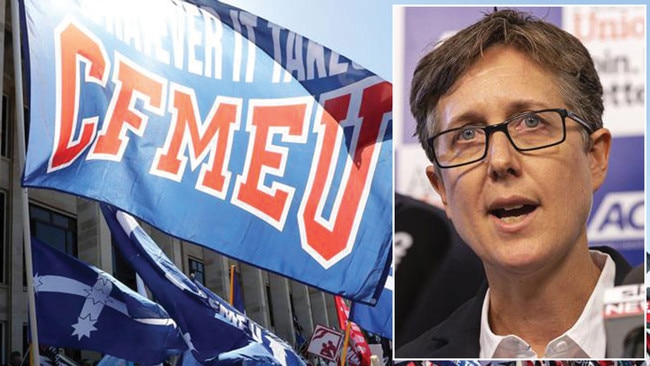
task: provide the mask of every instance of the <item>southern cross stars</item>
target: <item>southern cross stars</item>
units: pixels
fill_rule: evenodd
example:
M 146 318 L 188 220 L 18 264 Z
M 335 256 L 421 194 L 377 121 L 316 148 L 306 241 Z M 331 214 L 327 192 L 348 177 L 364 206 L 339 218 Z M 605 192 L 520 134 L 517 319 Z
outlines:
M 79 341 L 83 336 L 90 337 L 90 332 L 97 330 L 94 326 L 97 320 L 92 320 L 90 314 L 86 315 L 88 316 L 82 317 L 80 316 L 77 323 L 72 325 L 75 330 L 73 331 L 72 336 L 77 335 Z
M 100 275 L 98 279 L 96 284 L 92 288 L 84 290 L 88 294 L 87 299 L 92 301 L 94 306 L 99 303 L 103 305 L 107 304 L 111 300 L 109 299 L 112 286 L 109 279 L 104 277 Z
M 113 284 L 102 271 L 98 275 L 97 281 L 92 288 L 84 290 L 87 294 L 86 299 L 79 315 L 77 323 L 72 325 L 74 329 L 72 336 L 77 336 L 79 341 L 80 339 L 85 336 L 89 338 L 92 331 L 98 330 L 95 326 L 105 305 L 113 301 L 110 297 Z

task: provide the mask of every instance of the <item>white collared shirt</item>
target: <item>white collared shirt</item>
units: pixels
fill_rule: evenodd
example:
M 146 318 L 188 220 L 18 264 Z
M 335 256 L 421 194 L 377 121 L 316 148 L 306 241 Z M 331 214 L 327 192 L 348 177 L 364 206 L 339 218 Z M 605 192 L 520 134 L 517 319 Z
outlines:
M 609 255 L 595 250 L 590 250 L 592 259 L 602 270 L 597 283 L 584 309 L 577 321 L 568 331 L 551 341 L 547 346 L 543 358 L 592 358 L 601 359 L 605 358 L 606 340 L 604 323 L 602 315 L 605 290 L 614 286 L 615 274 L 615 264 Z M 540 358 L 525 340 L 515 335 L 500 336 L 493 333 L 488 322 L 489 296 L 489 288 L 482 306 L 480 337 L 480 358 Z

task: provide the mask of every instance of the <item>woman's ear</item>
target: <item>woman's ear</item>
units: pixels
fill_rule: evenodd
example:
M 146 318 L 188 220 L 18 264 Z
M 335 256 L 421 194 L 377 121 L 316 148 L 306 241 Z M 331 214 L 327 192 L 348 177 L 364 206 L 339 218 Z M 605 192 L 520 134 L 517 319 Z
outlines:
M 588 153 L 590 156 L 590 167 L 592 178 L 592 191 L 595 192 L 603 183 L 607 174 L 608 168 L 609 154 L 611 146 L 611 141 L 612 137 L 610 131 L 605 128 L 600 128 L 591 134 L 592 145 Z

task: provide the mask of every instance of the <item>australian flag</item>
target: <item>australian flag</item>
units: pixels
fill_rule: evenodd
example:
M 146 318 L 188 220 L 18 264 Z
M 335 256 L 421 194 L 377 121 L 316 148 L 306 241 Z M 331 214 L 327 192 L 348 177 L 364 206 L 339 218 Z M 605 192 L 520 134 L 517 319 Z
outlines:
M 32 249 L 34 273 L 35 300 L 39 340 L 43 344 L 59 347 L 93 350 L 144 364 L 156 364 L 175 354 L 181 353 L 187 348 L 175 323 L 163 308 L 130 289 L 105 272 L 86 264 L 43 243 L 32 237 Z
M 275 365 L 305 365 L 300 358 L 287 343 L 264 329 L 233 308 L 228 303 L 206 288 L 195 283 L 177 268 L 131 216 L 102 203 L 101 208 L 112 234 L 115 244 L 147 285 L 155 297 L 177 323 L 193 357 L 200 363 L 211 365 L 224 365 L 245 363 Z

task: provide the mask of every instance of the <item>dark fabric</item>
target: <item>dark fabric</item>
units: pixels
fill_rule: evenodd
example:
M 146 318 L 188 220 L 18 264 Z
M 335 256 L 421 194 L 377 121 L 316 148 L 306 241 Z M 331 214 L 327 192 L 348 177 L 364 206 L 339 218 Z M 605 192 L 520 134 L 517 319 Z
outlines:
M 481 310 L 484 297 L 487 290 L 487 285 L 483 285 L 476 296 L 464 304 L 444 321 L 426 332 L 416 339 L 397 349 L 396 358 L 410 359 L 417 358 L 479 358 L 480 347 L 479 343 Z M 610 247 L 593 247 L 593 249 L 609 254 L 616 266 L 615 285 L 620 285 L 632 268 L 622 255 Z
M 487 285 L 483 285 L 476 296 L 465 303 L 444 321 L 426 332 L 416 339 L 397 349 L 395 358 L 478 358 L 480 349 L 479 342 L 482 300 L 487 290 Z
M 460 238 L 442 209 L 403 195 L 395 194 L 395 253 L 397 268 L 395 275 L 395 304 L 394 313 L 395 333 L 394 340 L 396 348 L 415 338 L 428 329 L 445 319 L 462 304 L 475 295 L 484 278 L 483 268 L 479 259 Z M 462 289 L 449 285 L 449 278 L 454 278 L 454 283 L 463 283 Z

